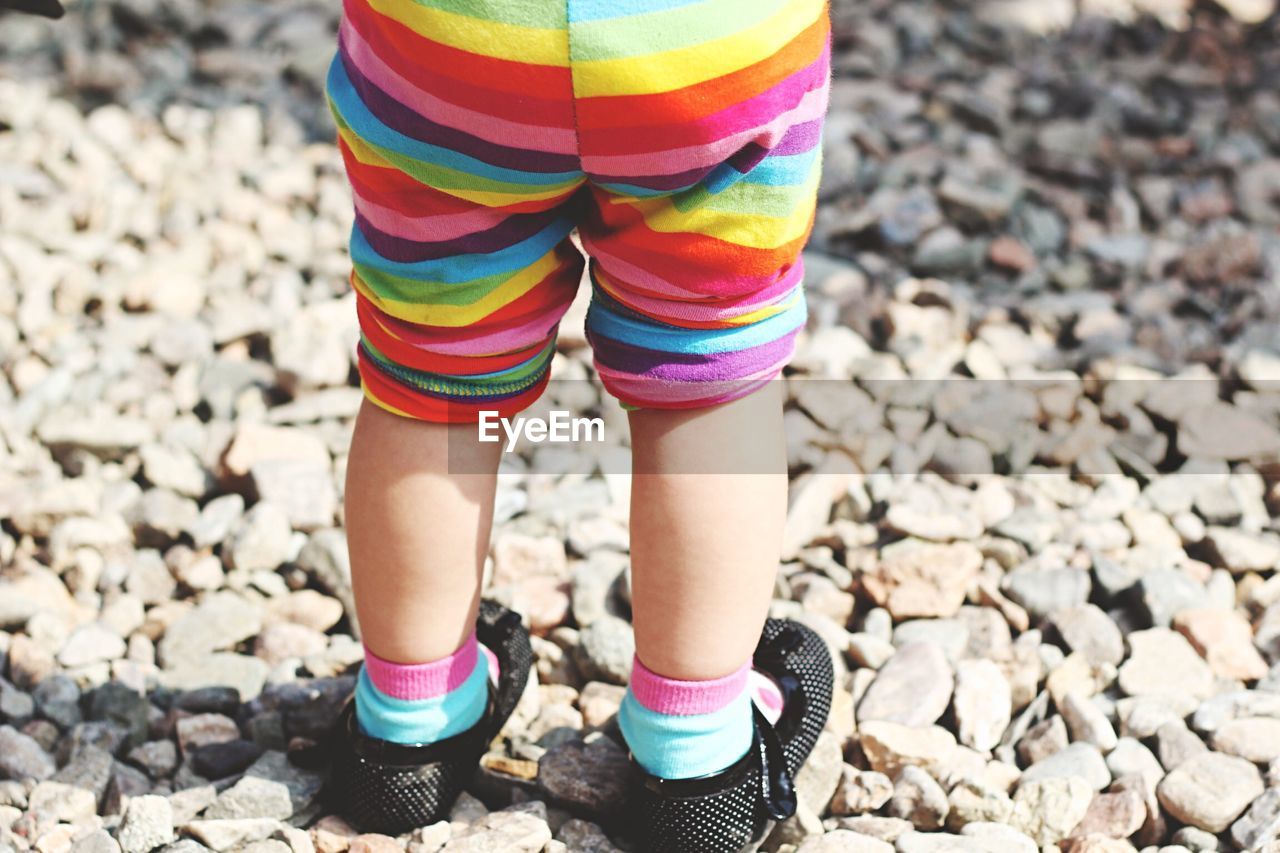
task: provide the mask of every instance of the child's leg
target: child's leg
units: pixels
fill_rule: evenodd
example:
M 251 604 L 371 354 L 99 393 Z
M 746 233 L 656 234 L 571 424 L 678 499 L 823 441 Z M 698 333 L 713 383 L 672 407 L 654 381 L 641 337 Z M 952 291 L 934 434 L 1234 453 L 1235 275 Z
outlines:
M 489 544 L 500 444 L 477 443 L 475 425 L 452 426 L 412 420 L 388 412 L 365 400 L 358 416 L 347 467 L 346 515 L 354 597 L 364 645 L 385 660 L 406 662 L 439 660 L 457 650 L 474 630 L 483 562 Z M 469 473 L 449 473 L 451 462 L 455 470 Z
M 633 477 L 631 510 L 632 597 L 638 657 L 646 666 L 673 679 L 704 680 L 726 676 L 751 657 L 767 613 L 776 574 L 786 507 L 787 486 L 780 383 L 771 383 L 748 397 L 710 408 L 687 410 L 641 409 L 630 416 L 636 473 Z M 743 444 L 748 445 L 751 465 L 743 471 Z

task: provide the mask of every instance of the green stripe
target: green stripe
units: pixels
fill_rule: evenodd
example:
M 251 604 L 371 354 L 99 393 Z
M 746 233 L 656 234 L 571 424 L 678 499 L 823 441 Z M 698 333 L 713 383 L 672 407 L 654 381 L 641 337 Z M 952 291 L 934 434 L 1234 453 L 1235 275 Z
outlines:
M 565 2 L 552 2 L 548 0 L 481 0 L 414 0 L 418 5 L 480 20 L 521 26 L 529 28 L 563 30 L 567 20 L 567 8 Z
M 548 368 L 555 348 L 554 340 L 527 364 L 493 377 L 478 378 L 454 377 L 407 368 L 392 361 L 375 347 L 362 334 L 361 339 L 362 345 L 379 367 L 403 384 L 440 395 L 455 397 L 475 397 L 517 393 L 534 385 Z
M 632 16 L 572 23 L 570 36 L 571 59 L 581 61 L 594 61 L 637 57 L 695 46 L 731 35 L 759 24 L 776 14 L 794 0 L 705 0 L 699 3 Z
M 410 304 L 427 305 L 465 306 L 475 304 L 509 281 L 523 269 L 504 274 L 497 274 L 464 282 L 443 282 L 405 277 L 358 262 L 354 266 L 362 280 L 378 296 Z

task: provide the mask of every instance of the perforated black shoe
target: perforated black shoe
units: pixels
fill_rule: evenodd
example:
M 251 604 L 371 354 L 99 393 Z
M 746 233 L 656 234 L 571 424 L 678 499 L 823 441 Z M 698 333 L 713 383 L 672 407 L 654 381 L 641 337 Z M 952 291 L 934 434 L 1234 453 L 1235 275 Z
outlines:
M 330 757 L 330 776 L 325 793 L 326 805 L 364 831 L 395 835 L 445 819 L 456 798 L 471 779 L 490 741 L 497 735 L 513 711 L 525 687 L 533 657 L 529 638 L 519 615 L 487 599 L 481 603 L 477 625 L 477 640 L 494 653 L 500 666 L 497 687 L 491 687 L 485 714 L 474 727 L 453 737 L 431 744 L 400 744 L 366 736 L 357 725 L 354 700 L 349 698 L 324 749 Z
M 795 621 L 768 619 L 754 655 L 754 667 L 770 675 L 779 685 L 785 705 L 775 725 L 753 704 L 754 735 L 751 747 L 743 758 L 725 770 L 695 779 L 666 780 L 648 774 L 632 759 L 632 793 L 627 808 L 633 816 L 631 827 L 641 853 L 737 853 L 756 850 L 777 821 L 794 815 L 797 804 L 793 779 L 810 753 L 828 718 L 834 678 L 830 654 L 818 634 Z

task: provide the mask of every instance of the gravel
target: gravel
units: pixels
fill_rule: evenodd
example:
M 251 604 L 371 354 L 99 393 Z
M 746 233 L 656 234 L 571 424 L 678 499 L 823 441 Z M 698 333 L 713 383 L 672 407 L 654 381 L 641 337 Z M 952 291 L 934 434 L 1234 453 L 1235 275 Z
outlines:
M 1272 1 L 835 1 L 833 86 L 819 207 L 805 262 L 810 315 L 788 375 L 786 419 L 792 494 L 772 615 L 803 619 L 827 641 L 838 674 L 831 720 L 797 783 L 801 806 L 764 844 L 769 853 L 981 851 L 1264 850 L 1280 841 L 1280 256 L 1280 40 Z M 62 22 L 0 17 L 0 687 L 0 849 L 52 853 L 611 851 L 633 847 L 624 822 L 626 755 L 613 718 L 632 662 L 625 415 L 595 384 L 578 302 L 563 327 L 548 402 L 606 418 L 607 447 L 585 453 L 527 445 L 506 458 L 486 591 L 527 614 L 535 636 L 535 681 L 448 821 L 395 838 L 357 834 L 320 801 L 321 775 L 291 765 L 285 753 L 322 735 L 350 690 L 361 655 L 341 512 L 347 448 L 360 393 L 354 382 L 355 317 L 347 277 L 351 204 L 322 91 L 339 10 L 312 0 L 233 7 L 204 0 L 75 4 Z

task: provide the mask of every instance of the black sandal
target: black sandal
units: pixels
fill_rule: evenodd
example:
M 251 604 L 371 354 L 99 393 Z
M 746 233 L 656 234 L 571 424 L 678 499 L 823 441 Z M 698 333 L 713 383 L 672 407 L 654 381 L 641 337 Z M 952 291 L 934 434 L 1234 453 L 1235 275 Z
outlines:
M 477 640 L 494 652 L 500 665 L 497 687 L 491 687 L 485 714 L 474 727 L 451 738 L 430 744 L 399 744 L 364 735 L 356 723 L 354 698 L 348 698 L 328 739 L 315 750 L 326 753 L 330 761 L 330 775 L 324 797 L 332 811 L 350 819 L 357 829 L 394 836 L 445 819 L 459 794 L 471 780 L 488 745 L 506 723 L 525 689 L 533 658 L 529 637 L 517 614 L 487 599 L 481 602 L 477 626 Z M 299 763 L 315 764 L 314 759 L 302 758 Z
M 817 633 L 795 621 L 768 619 L 754 655 L 754 667 L 770 675 L 780 686 L 784 705 L 776 724 L 771 724 L 753 702 L 754 734 L 751 749 L 738 761 L 723 771 L 690 779 L 668 780 L 647 774 L 631 757 L 633 783 L 629 806 L 634 816 L 632 831 L 643 853 L 739 853 L 756 849 L 777 822 L 791 817 L 798 807 L 793 779 L 810 753 L 828 718 L 834 675 L 829 651 Z

